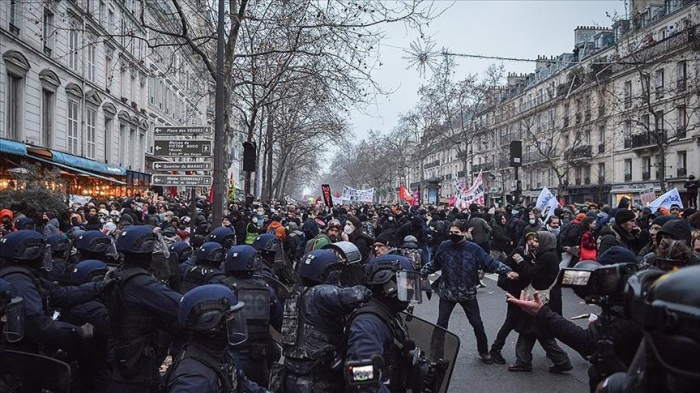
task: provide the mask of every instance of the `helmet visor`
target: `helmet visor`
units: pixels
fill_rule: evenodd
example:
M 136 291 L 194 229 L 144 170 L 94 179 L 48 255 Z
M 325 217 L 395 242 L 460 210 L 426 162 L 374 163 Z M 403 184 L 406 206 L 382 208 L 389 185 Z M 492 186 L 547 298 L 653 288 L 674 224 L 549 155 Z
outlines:
M 239 345 L 247 341 L 248 337 L 247 326 L 245 319 L 240 311 L 234 311 L 226 314 L 226 325 L 228 341 L 230 345 Z
M 13 343 L 21 340 L 24 335 L 24 329 L 25 307 L 24 300 L 20 297 L 11 298 L 10 304 L 6 307 L 6 315 L 2 317 L 4 325 L 3 332 L 2 332 L 8 342 Z
M 396 273 L 397 289 L 397 296 L 400 301 L 415 303 L 422 303 L 421 281 L 421 277 L 420 273 L 413 271 L 399 271 Z
M 42 259 L 42 269 L 48 272 L 52 270 L 53 266 L 53 261 L 52 257 L 51 246 L 48 244 L 45 245 L 43 256 Z

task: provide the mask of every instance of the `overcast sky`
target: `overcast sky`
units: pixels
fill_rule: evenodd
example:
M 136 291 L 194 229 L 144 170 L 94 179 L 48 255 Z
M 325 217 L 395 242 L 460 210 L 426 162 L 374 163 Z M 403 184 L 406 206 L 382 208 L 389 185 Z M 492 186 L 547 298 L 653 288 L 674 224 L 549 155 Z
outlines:
M 624 2 L 620 0 L 600 0 L 498 1 L 456 0 L 452 7 L 435 20 L 425 29 L 426 35 L 431 36 L 437 48 L 447 47 L 451 52 L 506 57 L 535 59 L 538 55 L 556 55 L 572 51 L 574 42 L 574 29 L 578 26 L 597 25 L 609 28 L 612 23 L 606 12 L 624 14 Z M 417 36 L 415 32 L 406 32 L 403 26 L 393 25 L 385 29 L 389 37 L 380 48 L 380 55 L 383 66 L 373 71 L 373 78 L 393 94 L 379 97 L 377 105 L 366 108 L 365 113 L 353 110 L 351 119 L 355 134 L 360 138 L 364 138 L 370 129 L 389 132 L 395 125 L 399 114 L 410 110 L 418 100 L 417 89 L 430 75 L 421 76 L 416 68 L 406 69 L 409 64 L 404 51 Z M 459 58 L 456 77 L 470 73 L 481 73 L 491 64 L 500 64 L 495 60 L 484 60 Z M 534 62 L 502 62 L 507 72 L 529 73 L 534 71 Z M 444 9 L 451 2 L 436 0 L 436 6 Z

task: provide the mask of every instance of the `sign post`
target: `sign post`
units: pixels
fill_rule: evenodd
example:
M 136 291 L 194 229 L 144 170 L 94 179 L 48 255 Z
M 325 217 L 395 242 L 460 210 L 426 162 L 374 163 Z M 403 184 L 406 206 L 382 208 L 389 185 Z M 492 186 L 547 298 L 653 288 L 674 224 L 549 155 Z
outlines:
M 154 174 L 152 177 L 152 184 L 162 186 L 175 186 L 196 187 L 198 186 L 207 187 L 211 186 L 212 182 L 211 176 L 195 175 L 176 175 Z
M 157 137 L 189 136 L 202 134 L 210 137 L 212 133 L 211 127 L 154 127 L 154 135 L 157 139 Z
M 153 162 L 153 170 L 156 171 L 212 171 L 212 162 Z
M 156 140 L 154 143 L 154 155 L 160 157 L 174 156 L 181 157 L 208 157 L 212 156 L 212 142 L 209 140 Z

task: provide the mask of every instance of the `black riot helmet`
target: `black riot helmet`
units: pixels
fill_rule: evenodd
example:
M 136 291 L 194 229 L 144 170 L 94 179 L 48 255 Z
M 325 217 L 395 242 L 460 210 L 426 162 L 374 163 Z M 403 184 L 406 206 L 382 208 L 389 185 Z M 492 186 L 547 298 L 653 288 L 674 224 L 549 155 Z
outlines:
M 217 267 L 224 261 L 225 255 L 225 251 L 224 247 L 220 244 L 216 242 L 206 242 L 195 252 L 197 265 L 214 265 Z
M 109 256 L 115 259 L 117 258 L 117 253 L 116 248 L 109 236 L 98 230 L 89 230 L 82 233 L 75 242 L 76 249 L 80 252 L 81 260 L 96 259 L 102 260 L 104 257 Z
M 9 234 L 0 239 L 0 259 L 13 263 L 21 264 L 34 269 L 38 269 L 43 268 L 48 271 L 52 268 L 51 248 L 47 243 L 46 239 L 41 233 L 31 230 L 21 230 Z
M 236 236 L 235 232 L 231 229 L 226 227 L 218 227 L 211 232 L 206 238 L 206 242 L 215 242 L 220 244 L 226 250 L 230 249 L 231 247 L 235 245 Z
M 700 281 L 700 266 L 692 266 L 669 272 L 650 270 L 640 272 L 628 280 L 625 298 L 625 312 L 641 326 L 645 334 L 643 344 L 649 374 L 654 374 L 654 380 L 658 387 L 650 386 L 651 389 L 684 392 L 697 391 L 697 387 L 700 382 L 700 348 L 700 291 L 697 286 Z

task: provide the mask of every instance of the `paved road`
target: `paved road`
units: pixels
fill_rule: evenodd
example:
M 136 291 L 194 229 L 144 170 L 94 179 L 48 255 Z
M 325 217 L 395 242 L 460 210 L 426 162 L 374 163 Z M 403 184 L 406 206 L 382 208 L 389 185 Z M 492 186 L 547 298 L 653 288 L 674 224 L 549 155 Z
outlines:
M 552 364 L 546 357 L 540 346 L 536 343 L 533 353 L 533 371 L 529 373 L 513 373 L 507 371 L 507 365 L 494 364 L 490 365 L 483 364 L 477 357 L 476 341 L 471 326 L 467 320 L 463 310 L 458 306 L 454 310 L 450 321 L 449 330 L 460 337 L 461 345 L 457 363 L 450 386 L 449 392 L 484 392 L 495 393 L 508 392 L 567 393 L 588 392 L 587 361 L 574 351 L 560 343 L 563 349 L 567 351 L 574 367 L 570 373 L 563 375 L 549 374 L 548 369 Z M 482 317 L 490 346 L 504 320 L 506 311 L 505 292 L 496 286 L 495 276 L 485 281 L 487 289 L 479 289 L 478 298 Z M 588 312 L 598 312 L 599 308 L 581 303 L 580 299 L 569 289 L 563 289 L 563 306 L 564 316 L 568 318 Z M 430 302 L 424 296 L 424 302 L 415 308 L 414 314 L 433 323 L 437 321 L 438 311 L 438 299 L 434 295 Z M 515 362 L 515 343 L 517 339 L 517 332 L 511 332 L 502 353 L 508 363 Z M 585 320 L 578 320 L 577 325 L 585 326 Z

